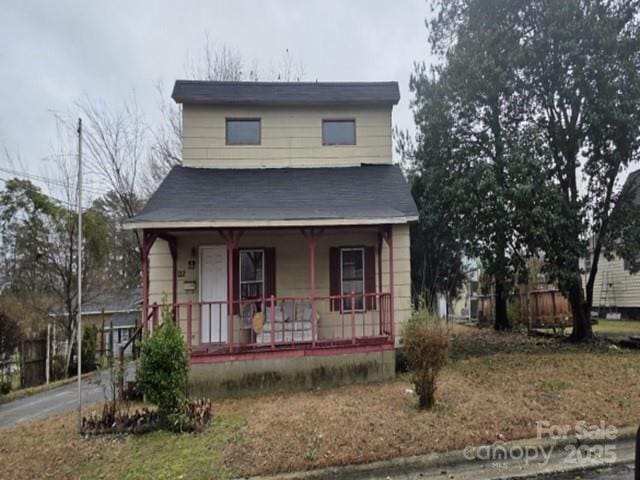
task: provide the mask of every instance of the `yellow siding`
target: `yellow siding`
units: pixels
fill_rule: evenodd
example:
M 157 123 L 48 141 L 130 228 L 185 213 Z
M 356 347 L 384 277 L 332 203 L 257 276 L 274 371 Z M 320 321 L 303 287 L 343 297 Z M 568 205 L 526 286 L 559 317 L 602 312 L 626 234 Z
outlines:
M 271 232 L 245 232 L 240 241 L 240 248 L 263 247 L 276 247 L 276 295 L 298 297 L 309 295 L 310 288 L 308 246 L 300 231 L 290 230 L 275 230 Z M 329 247 L 365 246 L 378 247 L 377 229 L 362 229 L 328 231 L 319 240 L 316 252 L 316 279 L 318 296 L 329 296 Z M 394 268 L 396 333 L 410 314 L 410 286 L 409 229 L 407 225 L 394 226 Z M 199 301 L 198 291 L 188 293 L 184 288 L 185 281 L 198 281 L 198 247 L 204 245 L 215 245 L 224 243 L 218 233 L 191 233 L 178 235 L 178 270 L 185 270 L 185 276 L 178 279 L 178 302 Z M 161 302 L 164 295 L 171 296 L 171 258 L 166 242 L 158 240 L 150 253 L 150 302 Z M 339 314 L 330 311 L 328 300 L 317 304 L 320 316 L 319 337 L 341 335 L 341 324 Z M 388 248 L 383 244 L 382 260 L 383 290 L 388 292 Z M 196 344 L 199 337 L 198 322 L 193 321 L 192 339 Z M 237 318 L 234 324 L 234 339 L 242 338 Z M 358 316 L 356 335 L 362 335 L 362 317 Z M 188 263 L 191 259 L 196 260 L 196 269 L 188 269 Z M 186 320 L 181 316 L 181 326 L 186 332 Z M 199 319 L 198 313 L 194 308 L 193 319 Z M 364 333 L 369 334 L 369 328 L 365 322 Z M 364 321 L 371 323 L 370 315 Z M 376 270 L 376 284 L 379 274 Z
M 594 285 L 593 296 L 593 305 L 596 309 L 601 303 L 601 298 L 604 298 L 602 286 L 603 282 L 612 284 L 609 291 L 608 302 L 609 305 L 619 307 L 640 307 L 640 274 L 631 275 L 623 266 L 623 260 L 617 258 L 609 261 L 602 257 L 600 257 L 599 266 Z
M 191 105 L 183 105 L 183 161 L 185 166 L 196 167 L 240 168 L 285 167 L 350 166 L 365 163 L 379 163 L 388 164 L 392 162 L 391 107 L 345 108 L 326 108 L 264 107 L 258 108 Z M 225 144 L 225 120 L 234 117 L 261 118 L 261 145 L 243 146 Z M 356 119 L 356 145 L 340 146 L 322 146 L 322 119 Z

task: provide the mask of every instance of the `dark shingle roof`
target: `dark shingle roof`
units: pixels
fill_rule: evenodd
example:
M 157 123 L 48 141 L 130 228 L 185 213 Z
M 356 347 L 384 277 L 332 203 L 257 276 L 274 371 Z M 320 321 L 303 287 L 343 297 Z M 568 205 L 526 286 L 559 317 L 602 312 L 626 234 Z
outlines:
M 98 290 L 94 292 L 87 292 L 84 296 L 86 300 L 83 303 L 83 313 L 87 314 L 95 312 L 99 312 L 103 309 L 107 312 L 124 312 L 139 309 L 142 298 L 141 288 L 137 288 L 106 290 Z
M 363 165 L 356 167 L 245 169 L 215 169 L 180 167 L 173 168 L 145 206 L 142 213 L 127 222 L 137 224 L 163 222 L 234 221 L 276 221 L 352 219 L 382 219 L 417 216 L 417 210 L 405 179 L 399 167 L 394 165 Z
M 233 82 L 177 80 L 174 86 L 172 97 L 177 103 L 196 104 L 208 104 L 229 105 L 234 104 L 253 105 L 396 105 L 400 97 L 398 83 L 393 81 L 389 82 Z

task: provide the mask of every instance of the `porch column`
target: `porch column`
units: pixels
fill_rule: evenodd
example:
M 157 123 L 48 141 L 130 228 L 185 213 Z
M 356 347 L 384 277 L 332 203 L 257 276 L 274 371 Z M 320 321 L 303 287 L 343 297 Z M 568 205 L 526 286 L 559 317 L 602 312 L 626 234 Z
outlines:
M 220 230 L 219 232 L 225 242 L 227 248 L 228 278 L 228 327 L 227 338 L 229 352 L 233 352 L 233 322 L 234 300 L 233 296 L 234 284 L 234 261 L 235 253 L 238 248 L 240 238 L 243 232 L 240 230 Z M 239 305 L 237 310 L 240 311 Z
M 307 241 L 309 250 L 310 291 L 311 301 L 312 339 L 312 346 L 315 347 L 317 338 L 317 317 L 316 294 L 316 248 L 318 239 L 322 236 L 323 229 L 307 229 L 300 230 Z
M 382 252 L 384 239 L 381 231 L 378 236 L 377 255 L 377 261 L 378 277 L 377 281 L 378 285 L 378 293 L 381 294 L 383 293 L 382 277 Z M 383 298 L 380 294 L 378 297 L 378 303 L 380 319 L 382 319 L 383 311 Z M 382 321 L 380 321 L 379 330 L 379 334 L 383 334 L 383 326 Z
M 177 302 L 177 239 L 173 236 L 164 234 L 159 236 L 168 243 L 168 245 L 172 259 L 172 303 L 174 306 L 174 316 Z
M 147 230 L 143 230 L 143 236 L 141 248 L 142 290 L 142 324 L 144 333 L 148 333 L 148 326 L 147 322 L 148 316 L 149 294 L 149 253 L 157 237 L 155 233 Z
M 389 250 L 389 275 L 390 311 L 389 313 L 390 317 L 390 329 L 392 338 L 395 338 L 394 311 L 394 275 L 393 252 L 393 245 L 392 226 L 388 225 L 383 228 L 381 232 Z

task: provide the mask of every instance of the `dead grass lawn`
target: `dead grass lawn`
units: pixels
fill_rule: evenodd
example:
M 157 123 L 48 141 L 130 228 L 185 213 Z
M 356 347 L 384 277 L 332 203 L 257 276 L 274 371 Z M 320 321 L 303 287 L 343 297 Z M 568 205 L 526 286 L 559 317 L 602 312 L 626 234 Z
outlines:
M 429 412 L 417 412 L 415 397 L 405 391 L 412 387 L 406 377 L 382 384 L 357 385 L 328 390 L 260 396 L 216 402 L 216 424 L 200 436 L 177 436 L 161 433 L 138 437 L 81 439 L 73 431 L 73 416 L 69 415 L 27 425 L 1 432 L 3 440 L 0 450 L 0 478 L 42 478 L 46 471 L 52 478 L 222 478 L 229 475 L 270 473 L 376 460 L 452 449 L 504 439 L 515 439 L 535 436 L 535 421 L 546 420 L 554 424 L 573 424 L 580 419 L 595 423 L 602 421 L 618 426 L 635 424 L 640 416 L 640 353 L 603 348 L 583 348 L 558 343 L 554 340 L 526 338 L 517 334 L 495 334 L 490 331 L 455 329 L 454 358 L 442 374 L 436 409 Z

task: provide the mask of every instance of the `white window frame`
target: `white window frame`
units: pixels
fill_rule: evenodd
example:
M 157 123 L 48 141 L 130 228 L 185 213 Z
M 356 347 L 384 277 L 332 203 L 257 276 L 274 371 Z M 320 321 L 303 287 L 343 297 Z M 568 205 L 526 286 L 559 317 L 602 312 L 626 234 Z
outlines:
M 266 263 L 265 250 L 263 249 L 238 249 L 238 266 L 239 296 L 239 300 L 242 300 L 242 284 L 249 284 L 262 283 L 262 299 L 265 295 L 265 261 Z M 253 280 L 249 281 L 242 281 L 242 253 L 255 253 L 259 251 L 262 255 L 262 277 L 260 281 Z
M 362 292 L 353 292 L 354 294 L 362 293 L 362 308 L 360 309 L 356 308 L 352 309 L 356 312 L 362 312 L 366 311 L 365 284 L 366 273 L 365 270 L 365 251 L 364 247 L 345 247 L 340 249 L 340 285 L 341 299 L 340 306 L 342 311 L 345 311 L 344 306 L 344 294 L 343 263 L 343 252 L 348 251 L 358 251 L 361 253 L 362 263 Z M 350 290 L 346 295 L 350 295 L 352 293 Z

